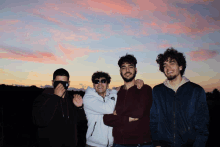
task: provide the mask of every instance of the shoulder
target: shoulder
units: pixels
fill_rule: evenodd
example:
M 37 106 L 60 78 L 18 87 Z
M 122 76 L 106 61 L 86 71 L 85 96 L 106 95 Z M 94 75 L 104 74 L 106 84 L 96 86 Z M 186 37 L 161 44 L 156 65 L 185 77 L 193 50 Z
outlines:
M 151 90 L 152 92 L 152 90 L 151 86 L 150 86 L 146 84 L 145 83 L 141 89 L 143 88 L 145 90 Z
M 106 90 L 110 93 L 108 94 L 117 94 L 118 91 L 114 89 L 108 89 Z
M 185 82 L 185 87 L 188 88 L 190 88 L 196 91 L 201 92 L 205 92 L 203 88 L 199 85 L 195 83 L 191 82 L 187 82 L 186 84 Z
M 161 90 L 161 89 L 165 87 L 166 86 L 162 83 L 160 84 L 159 84 L 155 86 L 154 85 L 153 91 Z
M 95 93 L 95 89 L 88 86 L 88 87 L 85 92 L 85 94 L 88 94 Z

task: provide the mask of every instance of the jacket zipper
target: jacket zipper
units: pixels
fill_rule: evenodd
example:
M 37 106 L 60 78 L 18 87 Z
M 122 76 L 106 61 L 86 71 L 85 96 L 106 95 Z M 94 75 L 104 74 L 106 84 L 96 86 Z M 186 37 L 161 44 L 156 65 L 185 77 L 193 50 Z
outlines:
M 96 122 L 95 122 L 92 133 L 91 132 L 91 137 L 95 129 Z
M 175 132 L 176 134 L 175 125 L 175 115 L 176 101 L 176 94 L 175 92 L 174 99 L 174 147 L 175 147 Z

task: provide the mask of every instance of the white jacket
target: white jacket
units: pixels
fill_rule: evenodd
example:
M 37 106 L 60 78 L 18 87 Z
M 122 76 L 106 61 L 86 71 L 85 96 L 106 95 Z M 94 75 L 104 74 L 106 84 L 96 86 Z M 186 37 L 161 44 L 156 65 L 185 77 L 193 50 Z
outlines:
M 103 115 L 106 114 L 112 114 L 115 108 L 115 106 L 117 99 L 117 91 L 115 90 L 111 90 L 107 89 L 105 98 L 101 97 L 95 90 L 96 89 L 88 87 L 83 98 L 84 109 L 85 111 L 86 117 L 88 121 L 88 128 L 86 136 L 86 144 L 99 147 L 113 146 L 113 144 L 112 127 L 106 126 L 103 121 Z

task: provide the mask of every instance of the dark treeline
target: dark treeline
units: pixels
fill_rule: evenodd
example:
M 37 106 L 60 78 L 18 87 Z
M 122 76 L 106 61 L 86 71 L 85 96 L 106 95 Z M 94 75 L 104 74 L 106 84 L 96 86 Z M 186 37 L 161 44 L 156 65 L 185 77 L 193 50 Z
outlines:
M 0 103 L 1 113 L 0 122 L 1 126 L 0 131 L 1 135 L 0 146 L 13 147 L 15 146 L 34 147 L 36 142 L 37 128 L 32 122 L 32 105 L 35 98 L 42 93 L 46 89 L 42 88 L 39 88 L 35 86 L 26 87 L 5 85 L 0 85 L 0 90 L 1 94 Z M 209 108 L 210 119 L 209 126 L 209 138 L 206 145 L 208 147 L 215 147 L 219 146 L 218 142 L 218 134 L 220 130 L 219 123 L 220 125 L 220 120 L 218 117 L 220 110 L 220 93 L 218 89 L 214 89 L 213 92 L 206 92 L 207 99 L 207 103 Z M 87 129 L 87 122 L 80 122 L 78 126 L 78 147 L 85 147 L 85 137 Z M 83 97 L 85 92 L 83 91 L 68 91 L 70 95 L 79 94 Z

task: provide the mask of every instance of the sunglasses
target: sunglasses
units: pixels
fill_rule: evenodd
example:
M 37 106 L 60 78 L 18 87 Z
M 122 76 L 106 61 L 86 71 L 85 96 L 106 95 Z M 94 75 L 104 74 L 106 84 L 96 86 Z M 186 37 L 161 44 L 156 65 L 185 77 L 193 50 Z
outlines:
M 100 80 L 94 80 L 94 84 L 99 84 L 100 82 Z M 106 83 L 107 80 L 106 79 L 102 79 L 101 82 L 102 83 Z

